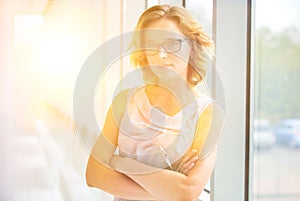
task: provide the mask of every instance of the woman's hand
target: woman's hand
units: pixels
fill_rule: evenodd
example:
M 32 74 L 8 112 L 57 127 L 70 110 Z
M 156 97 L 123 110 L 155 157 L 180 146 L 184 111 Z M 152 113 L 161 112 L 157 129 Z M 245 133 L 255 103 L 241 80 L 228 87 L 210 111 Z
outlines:
M 192 170 L 195 165 L 195 164 L 199 159 L 199 158 L 197 154 L 197 150 L 195 149 L 193 149 L 184 156 L 183 155 L 183 159 L 181 160 L 179 165 L 177 169 L 176 170 L 176 171 L 186 175 L 188 174 L 190 170 Z

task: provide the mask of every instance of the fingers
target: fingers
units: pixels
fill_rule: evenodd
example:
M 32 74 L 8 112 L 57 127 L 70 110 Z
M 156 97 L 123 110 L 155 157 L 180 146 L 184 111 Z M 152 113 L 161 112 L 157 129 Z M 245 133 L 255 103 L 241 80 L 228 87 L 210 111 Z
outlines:
M 181 168 L 180 167 L 179 172 L 184 173 L 182 174 L 187 174 L 195 165 L 195 164 L 199 159 L 199 157 L 198 156 L 194 156 L 194 157 L 190 159 L 190 160 L 183 164 Z
M 182 173 L 186 175 L 195 165 L 195 163 L 192 163 L 186 167 L 182 172 Z
M 195 164 L 194 163 L 200 158 L 196 155 L 197 151 L 198 150 L 194 149 L 191 151 L 186 155 L 184 157 L 181 161 L 179 167 L 178 165 L 177 171 L 183 173 L 183 172 L 187 172 L 192 169 Z
M 190 159 L 190 160 L 183 164 L 181 168 L 182 170 L 188 168 L 191 164 L 196 162 L 199 158 L 200 157 L 196 156 Z
M 191 159 L 197 152 L 197 151 L 198 150 L 194 149 L 190 151 L 190 153 L 189 151 L 187 155 L 185 155 L 181 161 L 179 166 L 178 169 L 181 169 L 182 165 L 183 165 Z

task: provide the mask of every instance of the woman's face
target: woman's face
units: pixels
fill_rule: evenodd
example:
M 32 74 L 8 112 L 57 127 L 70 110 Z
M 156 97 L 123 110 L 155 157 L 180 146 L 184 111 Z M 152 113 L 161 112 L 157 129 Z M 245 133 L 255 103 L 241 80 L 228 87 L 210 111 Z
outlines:
M 177 22 L 177 21 L 170 19 L 164 18 L 150 23 L 146 28 L 142 39 L 142 43 L 146 56 L 148 63 L 152 70 L 160 79 L 165 78 L 169 76 L 174 76 L 175 72 L 178 77 L 179 74 L 186 81 L 187 74 L 188 62 L 191 51 L 191 47 L 189 41 L 181 31 Z M 167 72 L 174 72 L 174 73 L 165 73 Z

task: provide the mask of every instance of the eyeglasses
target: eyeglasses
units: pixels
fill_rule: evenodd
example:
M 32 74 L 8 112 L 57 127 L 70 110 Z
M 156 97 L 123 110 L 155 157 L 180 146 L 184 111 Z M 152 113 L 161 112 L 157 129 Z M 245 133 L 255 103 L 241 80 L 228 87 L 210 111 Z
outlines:
M 160 44 L 159 44 L 152 42 L 146 42 L 142 44 L 142 48 L 144 49 L 144 53 L 149 56 L 151 56 L 156 55 L 161 47 L 168 53 L 174 53 L 178 52 L 181 48 L 182 42 L 186 40 L 188 38 L 183 38 L 185 39 L 172 39 Z

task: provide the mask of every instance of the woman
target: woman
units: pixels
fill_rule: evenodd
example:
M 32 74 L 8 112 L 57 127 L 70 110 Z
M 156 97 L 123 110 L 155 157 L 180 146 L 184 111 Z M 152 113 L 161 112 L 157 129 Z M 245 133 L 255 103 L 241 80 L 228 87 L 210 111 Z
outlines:
M 148 9 L 140 16 L 136 28 L 136 34 L 132 46 L 137 49 L 131 55 L 131 62 L 142 69 L 146 83 L 144 86 L 121 92 L 115 97 L 108 112 L 102 132 L 95 144 L 87 165 L 86 179 L 89 186 L 101 189 L 115 196 L 115 200 L 196 200 L 204 188 L 212 172 L 215 162 L 217 150 L 216 145 L 220 135 L 211 132 L 212 124 L 214 117 L 214 101 L 210 98 L 196 90 L 195 86 L 205 78 L 205 67 L 211 56 L 213 48 L 213 43 L 206 35 L 191 15 L 184 8 L 166 5 L 157 5 Z

